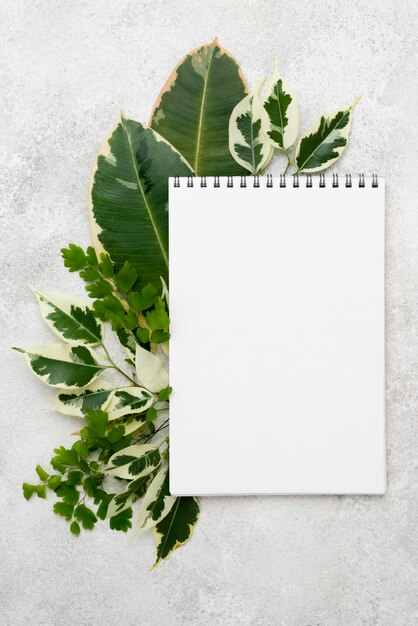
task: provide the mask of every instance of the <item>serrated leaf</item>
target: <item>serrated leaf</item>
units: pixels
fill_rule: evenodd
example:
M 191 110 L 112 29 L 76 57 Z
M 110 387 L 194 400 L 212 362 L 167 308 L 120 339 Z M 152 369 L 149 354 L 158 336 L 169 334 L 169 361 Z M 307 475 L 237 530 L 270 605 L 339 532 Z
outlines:
M 144 496 L 150 479 L 149 475 L 146 475 L 129 482 L 125 490 L 119 493 L 114 495 L 108 506 L 107 515 L 108 518 L 113 517 L 126 509 L 131 507 L 136 501 Z
M 147 324 L 151 330 L 162 329 L 167 329 L 169 325 L 169 318 L 167 313 L 165 309 L 165 304 L 162 298 L 159 298 L 155 305 L 155 308 L 150 311 L 146 312 L 145 319 Z
M 19 348 L 12 348 L 25 355 L 28 364 L 37 377 L 50 386 L 67 389 L 83 388 L 93 382 L 106 367 L 98 363 L 91 348 L 85 345 L 51 344 L 39 345 L 27 351 Z
M 136 312 L 140 312 L 145 310 L 149 308 L 154 305 L 158 298 L 158 291 L 152 284 L 148 284 L 143 287 L 139 292 L 135 291 L 128 293 L 128 302 L 131 308 Z
M 110 295 L 113 291 L 113 286 L 108 280 L 100 279 L 93 283 L 86 286 L 85 288 L 91 298 L 95 298 L 99 299 Z
M 42 293 L 36 289 L 32 289 L 37 299 L 42 317 L 52 331 L 65 342 L 72 344 L 85 344 L 96 345 L 102 341 L 103 337 L 103 329 L 102 325 L 95 317 L 92 310 L 80 299 L 66 294 L 55 292 L 50 292 Z
M 259 95 L 259 91 L 265 79 L 262 79 L 253 92 L 238 103 L 232 112 L 229 123 L 229 148 L 235 160 L 243 167 L 255 175 L 266 166 L 271 158 L 273 151 L 272 145 L 268 142 L 262 132 L 262 108 Z
M 82 248 L 74 244 L 70 243 L 68 248 L 62 248 L 61 252 L 65 267 L 71 272 L 79 271 L 85 267 L 87 263 L 86 257 L 84 252 Z
M 72 518 L 73 513 L 74 509 L 74 505 L 63 502 L 58 502 L 54 503 L 53 508 L 54 513 L 63 517 L 68 521 Z
M 162 560 L 166 558 L 176 549 L 188 541 L 191 536 L 199 516 L 199 504 L 195 497 L 178 497 L 167 516 L 156 525 L 152 527 L 154 538 L 156 543 L 157 557 L 154 567 Z
M 105 410 L 109 402 L 115 388 L 111 387 L 109 384 L 102 380 L 96 380 L 86 388 L 80 391 L 76 391 L 69 393 L 58 392 L 54 404 L 54 408 L 58 411 L 64 414 L 80 417 L 84 417 L 86 409 L 100 409 Z
M 169 386 L 168 387 L 161 389 L 158 395 L 158 402 L 166 402 L 171 394 L 172 392 L 172 388 L 173 387 Z
M 85 414 L 85 418 L 88 423 L 87 429 L 90 435 L 94 437 L 104 438 L 106 430 L 108 423 L 108 413 L 99 409 L 91 410 L 93 409 L 87 409 Z
M 246 85 L 236 60 L 216 40 L 211 43 L 194 50 L 184 57 L 170 75 L 158 98 L 151 116 L 151 127 L 167 139 L 185 158 L 197 175 L 238 175 L 244 173 L 241 167 L 233 161 L 228 148 L 228 126 L 229 118 L 234 107 L 246 94 Z
M 326 169 L 337 161 L 345 150 L 350 132 L 352 117 L 352 111 L 358 100 L 356 100 L 351 106 L 346 109 L 332 111 L 322 116 L 300 140 L 297 148 L 296 163 L 298 168 L 297 172 L 307 172 L 311 173 L 320 171 Z
M 292 89 L 284 80 L 279 72 L 277 63 L 276 61 L 266 92 L 263 103 L 262 129 L 268 141 L 275 147 L 286 151 L 296 140 L 299 126 L 299 119 L 297 99 Z
M 60 498 L 64 501 L 62 502 L 70 505 L 74 505 L 78 502 L 80 494 L 74 485 L 70 485 L 66 482 L 62 482 L 59 486 L 55 491 L 56 495 Z
M 132 386 L 118 389 L 114 393 L 107 408 L 110 421 L 117 419 L 129 414 L 141 413 L 145 412 L 151 406 L 154 401 L 153 395 L 146 389 Z
M 135 445 L 129 446 L 118 452 L 111 457 L 108 464 L 103 471 L 120 478 L 129 479 L 137 478 L 148 475 L 156 469 L 161 464 L 161 455 L 158 447 L 147 444 L 143 445 Z
M 156 475 L 150 484 L 147 490 L 143 500 L 135 530 L 134 535 L 155 525 L 161 521 L 171 510 L 177 498 L 169 494 L 169 479 L 168 468 L 162 468 Z
M 89 530 L 93 529 L 94 525 L 97 521 L 97 518 L 93 511 L 83 504 L 80 504 L 75 508 L 74 513 L 75 518 L 81 523 L 84 529 Z
M 125 293 L 129 292 L 137 280 L 138 278 L 138 273 L 135 268 L 133 268 L 129 262 L 125 261 L 124 265 L 122 267 L 115 277 L 116 286 L 120 291 Z
M 167 370 L 164 367 L 160 359 L 155 355 L 138 345 L 136 347 L 136 357 L 135 361 L 137 377 L 144 387 L 154 393 L 158 392 L 162 389 L 168 386 L 169 378 Z
M 175 175 L 184 176 L 192 175 L 193 172 L 177 151 L 167 142 L 150 128 L 146 128 L 137 122 L 122 118 L 99 153 L 97 160 L 91 194 L 90 210 L 93 236 L 96 249 L 105 249 L 116 264 L 121 265 L 127 260 L 139 273 L 142 284 L 151 283 L 158 288 L 160 284 L 160 276 L 168 279 L 168 178 Z

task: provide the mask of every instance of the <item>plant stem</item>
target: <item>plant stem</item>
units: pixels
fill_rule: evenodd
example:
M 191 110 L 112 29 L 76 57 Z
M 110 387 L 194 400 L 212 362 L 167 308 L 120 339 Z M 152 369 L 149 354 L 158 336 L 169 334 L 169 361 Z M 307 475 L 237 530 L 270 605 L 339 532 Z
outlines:
M 284 172 L 284 175 L 286 175 L 289 168 L 294 162 L 295 161 L 292 161 L 290 157 L 287 148 L 286 150 L 285 148 L 284 153 L 288 161 L 287 165 Z
M 105 353 L 107 358 L 112 365 L 110 367 L 114 369 L 131 382 L 134 386 L 139 387 L 138 383 L 115 364 L 110 355 L 109 352 L 103 342 L 102 341 L 100 345 L 101 345 Z

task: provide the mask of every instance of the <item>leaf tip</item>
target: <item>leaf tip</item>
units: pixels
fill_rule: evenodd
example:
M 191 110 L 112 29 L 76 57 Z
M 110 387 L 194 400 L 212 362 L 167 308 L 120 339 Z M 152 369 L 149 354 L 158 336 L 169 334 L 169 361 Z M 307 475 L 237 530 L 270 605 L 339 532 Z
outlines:
M 362 96 L 361 95 L 357 97 L 351 105 L 350 107 L 351 111 L 357 104 L 360 100 Z
M 213 40 L 210 45 L 214 47 L 219 45 L 219 40 L 217 35 Z

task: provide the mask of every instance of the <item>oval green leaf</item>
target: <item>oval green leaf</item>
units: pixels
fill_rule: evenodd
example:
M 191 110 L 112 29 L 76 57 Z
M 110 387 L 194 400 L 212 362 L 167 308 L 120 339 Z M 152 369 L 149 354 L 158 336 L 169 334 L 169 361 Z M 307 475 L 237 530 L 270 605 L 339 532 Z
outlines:
M 157 558 L 154 567 L 162 560 L 166 558 L 176 549 L 181 546 L 189 540 L 199 517 L 199 505 L 196 497 L 179 497 L 174 504 L 167 516 L 152 528 L 156 544 L 157 554 Z
M 97 252 L 106 251 L 115 263 L 121 266 L 127 261 L 137 270 L 141 284 L 151 283 L 160 290 L 161 276 L 168 282 L 168 178 L 172 176 L 188 176 L 194 173 L 178 152 L 166 141 L 155 132 L 137 122 L 123 117 L 102 148 L 97 158 L 90 196 L 90 210 L 92 233 Z
M 183 58 L 170 75 L 159 96 L 152 112 L 150 126 L 169 141 L 184 157 L 198 175 L 238 175 L 246 173 L 232 158 L 228 145 L 228 127 L 230 115 L 236 104 L 242 100 L 247 92 L 246 84 L 239 66 L 235 59 L 215 40 L 211 43 L 193 50 Z

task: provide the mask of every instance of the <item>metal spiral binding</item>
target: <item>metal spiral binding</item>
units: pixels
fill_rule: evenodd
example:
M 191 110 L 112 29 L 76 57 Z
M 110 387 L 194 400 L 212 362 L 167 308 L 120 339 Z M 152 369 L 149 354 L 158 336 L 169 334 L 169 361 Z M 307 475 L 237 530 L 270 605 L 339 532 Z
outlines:
M 273 188 L 274 183 L 272 174 L 267 174 L 265 178 L 258 175 L 253 175 L 253 187 L 258 188 L 262 187 Z M 351 174 L 345 174 L 345 188 L 353 188 L 353 183 Z M 365 174 L 359 174 L 358 181 L 358 188 L 366 188 Z M 332 176 L 332 188 L 339 188 L 340 184 L 338 174 L 334 173 Z M 326 178 L 324 172 L 319 175 L 319 188 L 326 188 Z M 279 180 L 279 188 L 287 188 L 286 176 L 280 173 Z M 300 178 L 298 174 L 294 174 L 292 185 L 295 189 L 300 187 Z M 306 188 L 313 188 L 313 176 L 307 173 L 306 178 Z M 372 180 L 371 184 L 372 188 L 376 188 L 380 185 L 377 174 L 372 174 Z M 247 187 L 247 176 L 241 175 L 239 185 L 242 189 Z M 216 189 L 221 187 L 220 176 L 213 176 L 213 185 Z M 194 187 L 194 182 L 197 177 L 187 176 L 187 188 Z M 227 181 L 226 185 L 229 189 L 234 187 L 234 176 L 227 176 Z M 200 176 L 200 188 L 206 188 L 208 185 L 206 176 Z M 180 187 L 180 176 L 174 176 L 174 187 Z M 265 184 L 261 183 L 265 180 Z

